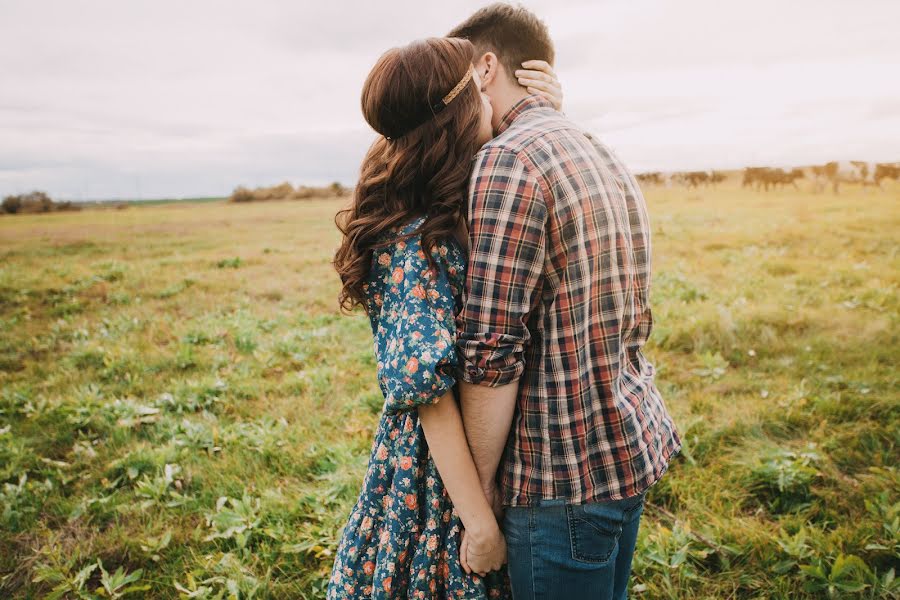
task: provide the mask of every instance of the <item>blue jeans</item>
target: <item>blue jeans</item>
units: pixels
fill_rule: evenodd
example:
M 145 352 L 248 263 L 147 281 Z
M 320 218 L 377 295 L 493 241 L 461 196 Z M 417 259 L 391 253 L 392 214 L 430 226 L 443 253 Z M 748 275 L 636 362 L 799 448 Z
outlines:
M 503 529 L 508 546 L 508 568 L 514 600 L 625 600 L 637 535 L 644 502 L 644 494 L 622 500 L 581 504 L 568 504 L 563 500 L 545 500 L 534 506 L 507 507 L 503 521 Z

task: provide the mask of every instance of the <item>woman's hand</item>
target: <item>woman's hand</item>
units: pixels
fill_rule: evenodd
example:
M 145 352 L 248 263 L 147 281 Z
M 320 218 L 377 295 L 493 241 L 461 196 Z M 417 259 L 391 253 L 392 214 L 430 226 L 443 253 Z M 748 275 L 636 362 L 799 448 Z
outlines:
M 505 539 L 495 521 L 488 535 L 481 537 L 468 534 L 466 530 L 462 531 L 460 547 L 460 564 L 467 573 L 475 572 L 484 578 L 490 571 L 499 570 L 507 561 L 507 548 Z
M 514 71 L 519 84 L 526 88 L 529 93 L 541 95 L 548 99 L 556 110 L 561 111 L 563 98 L 561 86 L 553 69 L 545 60 L 530 60 L 522 63 L 523 68 Z

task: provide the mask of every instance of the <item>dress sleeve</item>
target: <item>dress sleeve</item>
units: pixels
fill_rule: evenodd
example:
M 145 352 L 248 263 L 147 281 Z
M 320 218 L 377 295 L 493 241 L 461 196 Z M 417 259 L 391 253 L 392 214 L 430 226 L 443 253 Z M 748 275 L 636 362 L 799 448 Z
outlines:
M 377 252 L 373 262 L 377 263 L 378 275 L 383 281 L 380 311 L 375 339 L 375 345 L 379 383 L 385 397 L 385 413 L 395 413 L 412 409 L 419 405 L 436 403 L 455 383 L 454 373 L 457 366 L 454 298 L 440 247 L 434 250 L 437 273 L 430 267 L 420 243 L 420 238 L 416 236 L 405 241 L 398 242 L 383 252 Z

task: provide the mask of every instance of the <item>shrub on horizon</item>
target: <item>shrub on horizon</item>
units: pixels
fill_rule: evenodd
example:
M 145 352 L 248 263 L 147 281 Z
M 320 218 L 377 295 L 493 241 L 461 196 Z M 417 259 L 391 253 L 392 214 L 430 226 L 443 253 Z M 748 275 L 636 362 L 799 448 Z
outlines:
M 325 187 L 319 187 L 300 185 L 295 188 L 288 182 L 284 182 L 275 186 L 257 188 L 252 190 L 243 186 L 238 186 L 229 198 L 229 202 L 250 202 L 280 200 L 301 200 L 317 198 L 342 197 L 350 193 L 350 188 L 345 187 L 339 182 L 335 182 Z
M 0 213 L 13 214 L 23 214 L 46 213 L 57 211 L 67 211 L 80 210 L 81 207 L 69 201 L 63 202 L 54 202 L 47 193 L 40 191 L 34 191 L 30 193 L 19 195 L 12 195 L 5 197 L 0 206 Z
M 247 188 L 242 186 L 238 186 L 233 192 L 229 199 L 229 202 L 251 202 L 255 200 L 254 193 Z

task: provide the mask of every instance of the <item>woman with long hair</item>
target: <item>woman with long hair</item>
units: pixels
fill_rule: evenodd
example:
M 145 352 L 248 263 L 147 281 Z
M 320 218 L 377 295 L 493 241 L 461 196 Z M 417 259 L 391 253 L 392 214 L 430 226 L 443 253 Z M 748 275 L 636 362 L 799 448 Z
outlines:
M 328 598 L 509 598 L 508 580 L 503 568 L 507 548 L 490 503 L 485 497 L 466 440 L 455 387 L 455 321 L 464 287 L 467 237 L 465 215 L 466 197 L 472 157 L 492 136 L 491 107 L 473 67 L 474 49 L 470 42 L 456 38 L 430 38 L 389 50 L 380 58 L 365 81 L 361 104 L 366 121 L 379 135 L 366 155 L 351 206 L 339 212 L 335 220 L 344 237 L 333 261 L 342 281 L 341 306 L 348 310 L 361 305 L 371 319 L 379 385 L 386 399 L 361 492 L 343 531 L 329 583 Z M 549 66 L 542 67 L 554 79 Z

